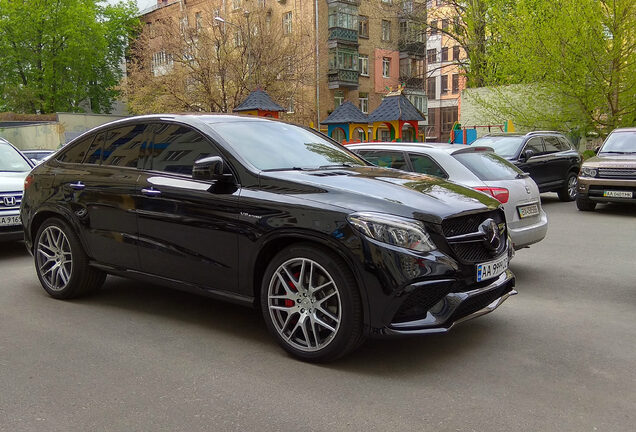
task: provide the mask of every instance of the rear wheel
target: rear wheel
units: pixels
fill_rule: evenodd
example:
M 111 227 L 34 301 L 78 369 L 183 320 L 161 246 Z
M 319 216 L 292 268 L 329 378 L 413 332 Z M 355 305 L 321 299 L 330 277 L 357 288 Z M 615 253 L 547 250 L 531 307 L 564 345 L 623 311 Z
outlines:
M 562 189 L 558 191 L 558 196 L 561 201 L 565 202 L 574 201 L 577 195 L 577 191 L 578 181 L 577 174 L 573 172 L 570 172 L 564 185 Z
M 361 304 L 356 284 L 352 274 L 341 260 L 329 252 L 310 245 L 299 244 L 291 246 L 274 257 L 267 268 L 263 279 L 261 293 L 261 308 L 268 328 L 283 348 L 294 356 L 302 360 L 318 362 L 332 361 L 353 350 L 362 342 L 362 319 Z
M 35 239 L 35 246 L 34 251 L 36 272 L 43 287 L 51 297 L 62 299 L 69 299 L 95 290 L 101 286 L 105 279 L 106 274 L 88 265 L 88 258 L 76 234 L 67 223 L 57 218 L 51 218 L 44 222 L 39 229 Z
M 593 211 L 595 208 L 597 203 L 588 199 L 587 199 L 580 195 L 577 195 L 576 200 L 576 205 L 579 211 Z

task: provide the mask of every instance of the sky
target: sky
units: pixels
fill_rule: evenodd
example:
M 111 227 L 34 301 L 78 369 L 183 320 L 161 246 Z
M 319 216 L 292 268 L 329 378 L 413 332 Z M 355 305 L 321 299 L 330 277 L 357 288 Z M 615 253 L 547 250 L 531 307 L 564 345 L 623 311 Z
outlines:
M 142 10 L 146 8 L 155 4 L 156 4 L 156 0 L 136 0 L 139 10 Z M 121 0 L 105 0 L 109 3 L 114 4 L 119 2 Z

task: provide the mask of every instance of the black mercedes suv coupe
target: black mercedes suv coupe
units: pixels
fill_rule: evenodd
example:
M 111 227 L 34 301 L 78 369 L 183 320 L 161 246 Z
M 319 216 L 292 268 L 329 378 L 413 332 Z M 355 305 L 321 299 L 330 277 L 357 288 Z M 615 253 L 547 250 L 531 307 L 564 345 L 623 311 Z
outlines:
M 513 275 L 508 269 L 509 242 L 504 214 L 497 201 L 482 193 L 437 178 L 373 166 L 335 142 L 310 129 L 262 118 L 221 115 L 154 115 L 127 119 L 107 124 L 83 134 L 33 170 L 26 180 L 21 212 L 27 248 L 33 254 L 38 278 L 51 297 L 67 299 L 98 289 L 108 274 L 150 281 L 259 308 L 271 333 L 288 353 L 307 361 L 328 361 L 352 351 L 368 336 L 422 334 L 448 331 L 454 324 L 492 311 L 515 292 Z

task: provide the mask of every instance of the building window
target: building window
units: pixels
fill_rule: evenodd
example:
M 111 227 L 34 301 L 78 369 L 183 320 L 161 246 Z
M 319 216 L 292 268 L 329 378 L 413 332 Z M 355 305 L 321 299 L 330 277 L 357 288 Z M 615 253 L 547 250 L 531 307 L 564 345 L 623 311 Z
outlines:
M 441 52 L 441 61 L 444 62 L 448 61 L 448 47 L 442 47 Z
M 459 74 L 452 74 L 452 92 L 453 94 L 457 94 L 459 91 Z
M 429 77 L 427 80 L 427 93 L 428 99 L 436 99 L 436 77 Z
M 391 59 L 386 57 L 382 59 L 382 69 L 383 77 L 385 78 L 389 78 L 390 76 L 390 63 Z
M 368 16 L 364 16 L 360 15 L 358 18 L 358 25 L 359 25 L 358 29 L 359 37 L 368 38 L 369 36 L 369 20 Z
M 232 0 L 232 8 L 233 10 L 240 9 L 241 7 L 241 0 Z
M 458 59 L 459 61 L 460 53 L 460 49 L 459 45 L 457 45 L 453 47 L 453 60 L 457 61 Z
M 218 9 L 214 9 L 213 12 L 213 18 L 214 18 L 219 16 L 220 10 Z M 215 26 L 219 26 L 220 22 L 214 19 L 212 21 L 212 25 Z
M 329 50 L 329 69 L 338 69 L 351 70 L 356 71 L 359 66 L 359 61 L 358 52 L 351 48 L 336 48 Z
M 334 109 L 339 107 L 344 101 L 344 93 L 341 91 L 336 91 L 334 94 Z
M 434 47 L 433 49 L 428 49 L 427 52 L 427 62 L 430 63 L 436 63 L 437 61 L 437 51 Z
M 181 18 L 180 23 L 180 28 L 181 32 L 186 32 L 188 28 L 188 18 L 189 17 L 185 16 Z
M 392 4 L 392 0 L 381 0 L 382 2 L 383 3 L 388 4 Z
M 202 21 L 202 16 L 201 12 L 196 12 L 195 15 L 195 22 L 196 30 L 198 31 L 202 29 L 203 22 Z
M 235 47 L 241 47 L 242 45 L 242 39 L 241 34 L 239 30 L 237 30 L 234 34 L 233 38 L 234 46 Z
M 368 113 L 368 93 L 359 92 L 359 107 L 362 112 L 366 114 Z
M 382 20 L 382 40 L 385 41 L 389 41 L 391 38 L 391 22 L 387 20 Z
M 407 97 L 416 108 L 421 112 L 425 112 L 426 103 L 425 102 L 425 97 L 422 95 L 408 95 Z
M 436 125 L 435 109 L 433 108 L 429 108 L 428 110 L 427 123 L 430 129 L 435 129 Z
M 292 114 L 295 112 L 294 102 L 294 98 L 292 95 L 289 99 L 287 113 Z
M 432 36 L 436 35 L 438 31 L 437 26 L 437 20 L 432 20 L 429 25 L 430 29 L 430 35 Z
M 283 28 L 283 33 L 286 34 L 290 34 L 292 31 L 292 11 L 285 13 L 284 12 L 282 20 Z
M 361 76 L 369 76 L 369 60 L 368 55 L 360 55 L 359 58 L 359 71 Z
M 443 0 L 436 0 L 436 6 L 442 6 L 443 4 Z
M 449 24 L 449 20 L 447 19 L 442 19 L 442 30 L 447 31 L 448 31 Z
M 407 14 L 413 12 L 413 0 L 403 0 L 402 3 L 402 11 Z
M 359 30 L 358 16 L 357 13 L 358 11 L 356 7 L 345 5 L 333 6 L 328 9 L 328 22 L 329 28 L 338 27 L 353 30 Z
M 258 0 L 258 6 L 261 8 L 265 8 L 266 6 L 266 0 Z
M 447 133 L 451 130 L 453 125 L 458 119 L 458 109 L 455 105 L 455 107 L 451 107 L 441 108 L 441 114 L 442 126 L 441 124 L 442 133 Z
M 442 75 L 441 78 L 441 93 L 444 94 L 448 93 L 448 75 Z

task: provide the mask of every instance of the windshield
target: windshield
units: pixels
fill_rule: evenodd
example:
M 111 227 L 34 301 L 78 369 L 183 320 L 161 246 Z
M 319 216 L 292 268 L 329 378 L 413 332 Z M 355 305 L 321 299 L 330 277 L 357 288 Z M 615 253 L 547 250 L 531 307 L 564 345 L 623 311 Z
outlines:
M 244 159 L 258 169 L 265 170 L 311 169 L 320 167 L 362 165 L 367 165 L 364 161 L 343 147 L 335 144 L 315 133 L 297 126 L 278 122 L 269 122 L 238 121 L 225 123 L 210 124 L 231 146 Z
M 7 144 L 0 142 L 0 171 L 5 172 L 21 172 L 30 171 L 31 167 L 18 151 L 11 146 Z
M 488 136 L 477 139 L 472 145 L 487 146 L 493 148 L 496 154 L 506 158 L 514 157 L 518 151 L 523 141 L 523 137 L 517 136 Z
M 509 180 L 517 178 L 523 173 L 520 169 L 504 159 L 490 152 L 469 152 L 454 154 L 453 157 L 466 167 L 482 181 Z
M 599 152 L 599 154 L 609 153 L 624 154 L 636 153 L 636 132 L 632 131 L 618 131 L 610 134 Z

